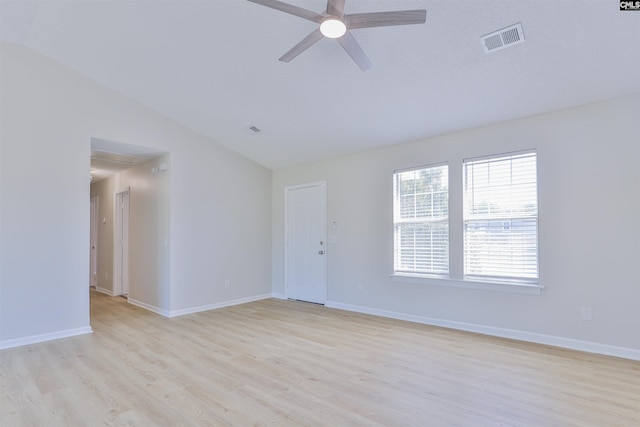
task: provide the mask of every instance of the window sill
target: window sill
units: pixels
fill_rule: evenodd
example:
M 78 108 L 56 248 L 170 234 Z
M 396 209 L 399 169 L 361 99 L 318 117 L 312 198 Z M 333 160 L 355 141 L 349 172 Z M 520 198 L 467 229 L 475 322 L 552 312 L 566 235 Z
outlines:
M 414 275 L 394 274 L 390 274 L 391 278 L 393 282 L 409 283 L 425 285 L 429 285 L 479 290 L 536 295 L 541 295 L 541 290 L 545 287 L 538 284 L 513 282 L 486 281 L 460 280 L 445 278 Z

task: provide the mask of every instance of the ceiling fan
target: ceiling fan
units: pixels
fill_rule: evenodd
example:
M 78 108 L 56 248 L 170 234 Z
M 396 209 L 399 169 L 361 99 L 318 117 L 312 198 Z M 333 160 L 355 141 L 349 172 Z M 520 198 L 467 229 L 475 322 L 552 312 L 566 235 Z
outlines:
M 397 11 L 344 14 L 344 8 L 345 0 L 327 0 L 326 12 L 318 13 L 276 0 L 248 0 L 248 1 L 288 13 L 316 23 L 320 26 L 278 59 L 287 63 L 324 37 L 335 38 L 360 68 L 364 71 L 372 67 L 371 62 L 349 30 L 364 28 L 417 24 L 422 24 L 426 22 L 426 9 Z

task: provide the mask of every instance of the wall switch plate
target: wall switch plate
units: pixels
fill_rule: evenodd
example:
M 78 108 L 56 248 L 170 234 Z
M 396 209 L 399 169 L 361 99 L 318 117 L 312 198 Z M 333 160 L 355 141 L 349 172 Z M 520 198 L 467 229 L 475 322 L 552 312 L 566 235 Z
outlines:
M 581 308 L 581 319 L 584 321 L 591 321 L 592 319 L 592 309 L 593 308 L 584 306 L 582 307 Z

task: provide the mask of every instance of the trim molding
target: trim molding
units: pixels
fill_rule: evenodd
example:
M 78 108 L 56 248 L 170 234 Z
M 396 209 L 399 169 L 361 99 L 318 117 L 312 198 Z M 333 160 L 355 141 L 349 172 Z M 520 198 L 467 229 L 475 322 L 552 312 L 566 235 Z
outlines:
M 128 298 L 127 301 L 131 304 L 147 310 L 155 313 L 165 317 L 170 317 L 170 311 L 166 310 L 160 308 L 134 299 Z
M 271 296 L 273 298 L 284 300 L 288 299 L 287 298 L 285 294 L 276 293 L 272 293 Z
M 105 288 L 103 288 L 96 286 L 96 291 L 110 296 L 115 296 L 115 295 L 112 291 Z
M 640 349 L 627 348 L 557 336 L 541 334 L 523 331 L 441 319 L 427 317 L 367 307 L 348 304 L 332 301 L 327 301 L 325 306 L 331 308 L 373 315 L 441 327 L 505 338 L 547 345 L 586 352 L 640 361 Z
M 255 296 L 237 299 L 218 303 L 211 304 L 189 308 L 171 311 L 168 313 L 167 317 L 175 317 L 199 312 L 217 309 L 246 303 L 270 298 L 273 296 L 269 293 Z
M 0 341 L 0 350 L 38 343 L 81 335 L 85 334 L 89 334 L 93 332 L 92 328 L 89 326 L 80 328 L 70 329 L 59 331 L 43 334 L 35 335 L 14 339 Z

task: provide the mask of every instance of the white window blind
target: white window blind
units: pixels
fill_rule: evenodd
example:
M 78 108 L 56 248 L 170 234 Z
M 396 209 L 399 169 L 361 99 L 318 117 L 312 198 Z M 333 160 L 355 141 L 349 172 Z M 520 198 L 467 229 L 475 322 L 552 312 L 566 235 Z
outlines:
M 463 165 L 464 183 L 464 276 L 509 280 L 536 281 L 538 277 L 538 231 L 537 177 L 536 152 L 527 152 L 502 155 L 494 157 L 465 160 Z
M 394 267 L 395 273 L 409 273 L 446 275 L 449 271 L 449 229 L 448 206 L 448 165 L 440 165 L 420 169 L 401 171 L 394 173 Z

